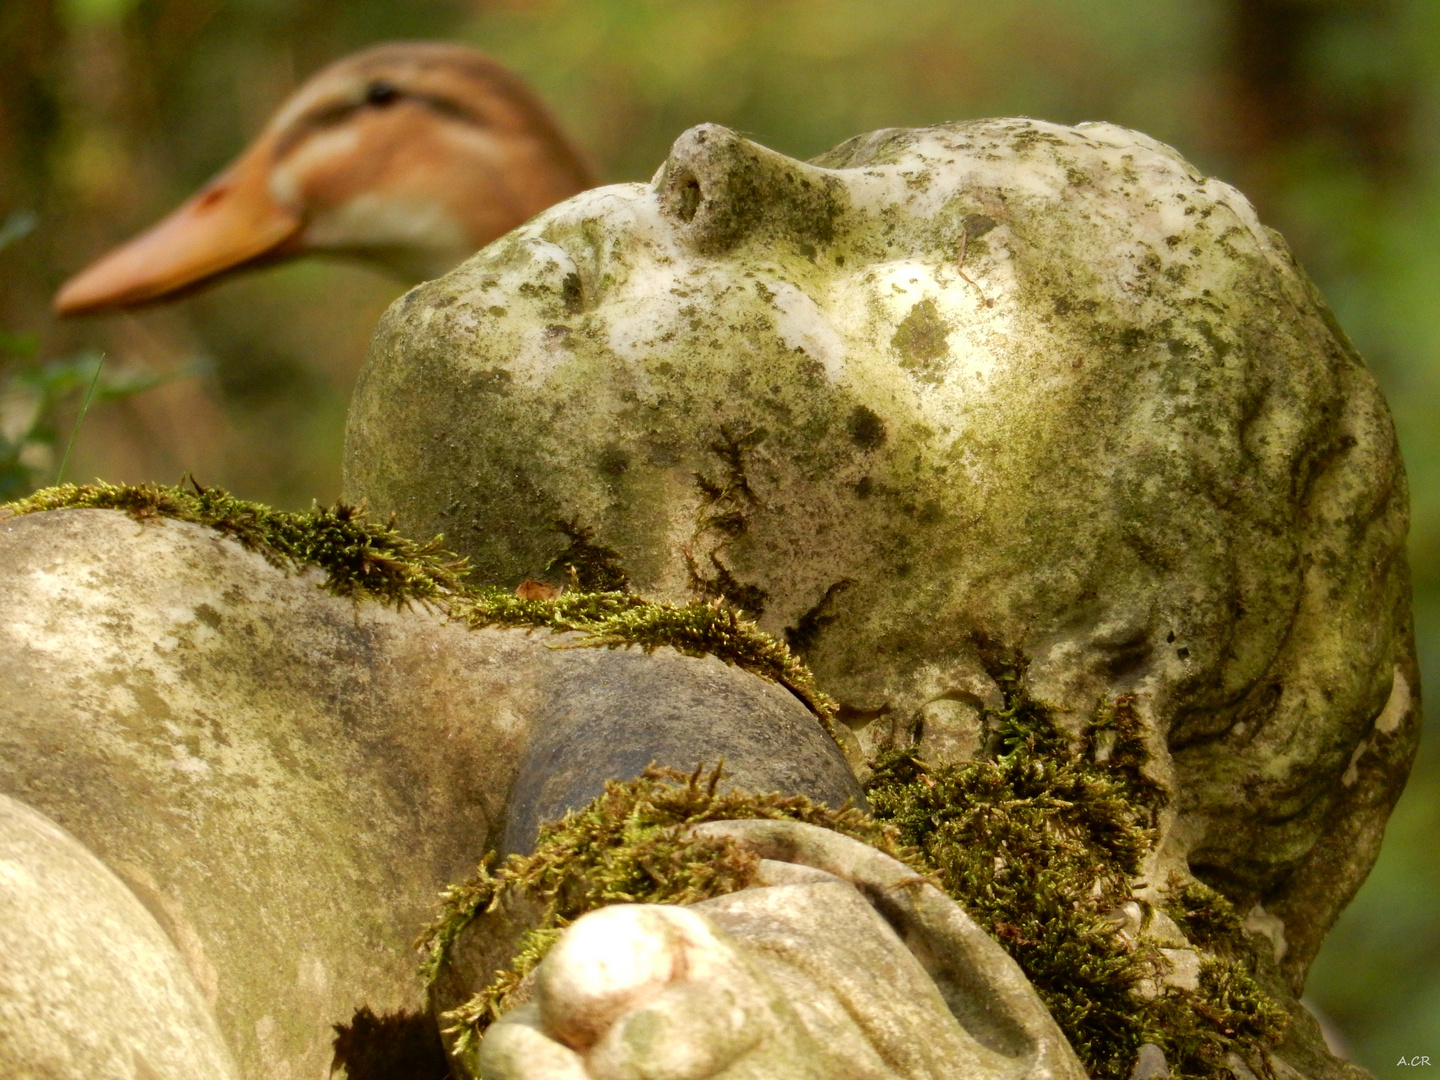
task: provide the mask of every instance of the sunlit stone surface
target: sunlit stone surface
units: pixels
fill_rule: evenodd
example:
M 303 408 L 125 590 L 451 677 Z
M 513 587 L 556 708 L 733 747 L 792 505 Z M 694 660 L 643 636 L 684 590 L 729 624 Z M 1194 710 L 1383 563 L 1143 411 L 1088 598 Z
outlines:
M 132 891 L 83 844 L 35 810 L 0 793 L 0 1071 L 16 1080 L 86 1078 L 97 1080 L 192 1080 L 197 1077 L 236 1080 L 240 1077 L 202 992 L 176 945 Z

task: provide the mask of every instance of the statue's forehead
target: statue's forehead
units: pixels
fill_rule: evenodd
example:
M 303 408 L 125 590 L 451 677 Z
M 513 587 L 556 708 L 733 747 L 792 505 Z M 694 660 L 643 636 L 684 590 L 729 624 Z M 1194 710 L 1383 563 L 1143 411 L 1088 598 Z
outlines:
M 1173 188 L 1193 188 L 1205 185 L 1205 178 L 1170 147 L 1143 134 L 1108 123 L 1088 123 L 1073 127 L 1024 119 L 973 120 L 916 129 L 892 129 L 858 137 L 809 162 L 834 171 L 872 208 L 894 204 L 922 217 L 959 189 L 988 189 L 1014 202 L 1030 196 L 1048 199 L 1069 188 L 1079 188 L 1103 179 L 1094 170 L 1117 173 L 1122 181 L 1113 193 L 1121 196 L 1136 195 L 1143 188 L 1146 200 Z M 1023 161 L 1023 173 L 1015 168 Z
M 1104 221 L 1121 222 L 1137 247 L 1182 235 L 1211 207 L 1250 210 L 1226 184 L 1204 178 L 1170 148 L 1144 135 L 1108 124 L 1087 124 L 1072 128 L 1030 120 L 986 120 L 864 135 L 806 164 L 777 154 L 774 160 L 825 182 L 835 194 L 835 210 L 824 242 L 788 250 L 762 235 L 716 254 L 685 243 L 684 227 L 665 206 L 662 187 L 667 169 L 675 168 L 681 144 L 651 184 L 622 184 L 592 190 L 549 210 L 479 258 L 500 269 L 508 261 L 505 250 L 537 239 L 557 243 L 571 255 L 616 260 L 624 265 L 610 268 L 616 279 L 643 272 L 646 279 L 632 282 L 643 290 L 660 279 L 685 278 L 711 296 L 743 276 L 777 266 L 809 279 L 844 280 L 871 268 L 918 258 L 929 264 L 963 262 L 966 245 L 998 226 L 1024 226 L 1023 242 L 1032 249 L 1067 245 L 1073 237 L 1050 234 L 1051 210 L 1065 208 L 1066 229 L 1074 231 L 1076 205 L 1084 208 L 1078 218 L 1105 229 Z M 786 186 L 761 184 L 746 194 L 746 201 L 767 206 L 788 198 Z M 1258 222 L 1245 220 L 1245 232 L 1260 234 Z

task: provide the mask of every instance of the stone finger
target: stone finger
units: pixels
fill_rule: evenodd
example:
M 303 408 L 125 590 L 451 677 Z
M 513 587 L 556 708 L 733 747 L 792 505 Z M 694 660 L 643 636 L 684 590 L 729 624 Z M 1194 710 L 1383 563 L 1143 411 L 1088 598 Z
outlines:
M 576 1052 L 548 1037 L 541 1028 L 538 1007 L 525 1004 L 513 1010 L 489 1029 L 482 1042 L 478 1056 L 479 1074 L 489 1080 L 590 1080 L 590 1076 L 581 1057 Z

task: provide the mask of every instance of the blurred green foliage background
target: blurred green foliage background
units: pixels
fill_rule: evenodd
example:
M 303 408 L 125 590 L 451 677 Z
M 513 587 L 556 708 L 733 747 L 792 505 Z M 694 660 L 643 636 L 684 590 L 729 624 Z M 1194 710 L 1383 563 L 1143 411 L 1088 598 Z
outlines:
M 865 129 L 1020 113 L 1067 123 L 1102 118 L 1146 130 L 1246 192 L 1289 239 L 1388 391 L 1409 468 L 1413 498 L 1412 563 L 1426 686 L 1440 688 L 1440 3 L 1418 0 L 406 0 L 0 0 L 0 220 L 33 213 L 38 226 L 0 251 L 0 329 L 33 337 L 32 354 L 65 358 L 105 350 L 120 379 L 166 379 L 153 391 L 95 404 L 68 469 L 71 477 L 175 480 L 185 469 L 245 496 L 295 508 L 336 497 L 345 403 L 374 321 L 402 286 L 363 268 L 310 261 L 236 279 L 180 304 L 143 314 L 56 324 L 48 299 L 67 274 L 161 215 L 226 163 L 303 78 L 325 62 L 382 39 L 434 37 L 478 44 L 523 73 L 544 95 L 608 181 L 648 178 L 679 131 L 699 121 L 720 121 L 793 156 L 807 157 Z M 1440 1055 L 1440 760 L 1431 708 L 1430 733 L 1374 874 L 1326 944 L 1308 992 L 1348 1039 L 1354 1056 L 1382 1077 L 1401 1076 L 1400 1056 Z

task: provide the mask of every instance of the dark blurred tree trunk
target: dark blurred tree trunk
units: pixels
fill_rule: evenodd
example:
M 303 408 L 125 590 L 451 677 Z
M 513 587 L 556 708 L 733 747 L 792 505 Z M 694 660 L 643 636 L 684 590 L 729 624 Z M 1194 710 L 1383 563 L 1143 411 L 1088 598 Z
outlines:
M 1222 106 L 1215 135 L 1238 183 L 1264 211 L 1273 208 L 1306 160 L 1324 159 L 1329 165 L 1357 173 L 1368 183 L 1384 185 L 1405 173 L 1410 165 L 1413 82 L 1403 60 L 1399 12 L 1395 0 L 1225 0 L 1227 34 L 1222 46 Z M 1335 53 L 1344 50 L 1371 50 L 1390 45 L 1389 65 L 1380 78 L 1373 68 L 1347 78 L 1336 71 Z M 1374 59 L 1363 55 L 1356 66 L 1362 69 Z
M 49 189 L 50 151 L 60 126 L 61 108 L 58 94 L 62 31 L 50 3 L 19 2 L 0 4 L 0 41 L 5 43 L 4 61 L 0 65 L 0 222 L 16 211 L 43 214 Z M 31 266 L 37 255 L 37 239 L 32 237 L 0 255 L 0 273 L 13 284 L 9 287 L 0 286 L 0 324 L 19 322 L 19 313 L 33 307 L 34 299 L 21 283 L 29 283 L 32 274 L 8 272 L 22 260 Z
M 28 152 L 35 146 L 44 144 L 58 124 L 54 69 L 61 33 L 50 4 L 14 3 L 0 6 L 0 40 L 6 41 L 6 61 L 0 65 L 0 171 L 0 193 L 3 197 L 2 213 L 28 197 L 33 202 L 44 183 L 46 162 Z

